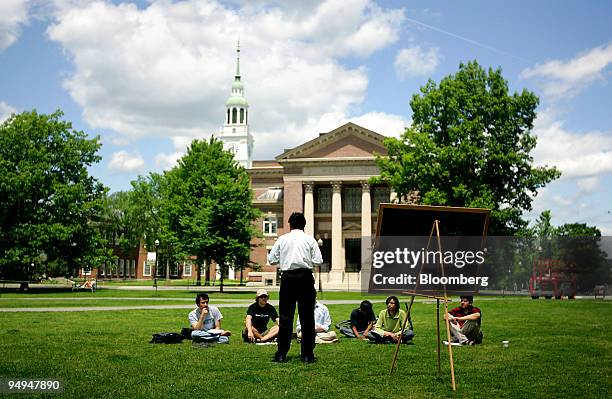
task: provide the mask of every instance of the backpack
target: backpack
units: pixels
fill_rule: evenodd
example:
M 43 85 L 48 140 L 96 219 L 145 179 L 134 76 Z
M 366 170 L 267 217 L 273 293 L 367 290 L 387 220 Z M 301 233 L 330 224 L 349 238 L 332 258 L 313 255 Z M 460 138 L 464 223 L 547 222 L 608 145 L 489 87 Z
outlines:
M 172 332 L 165 332 L 161 333 L 153 334 L 150 343 L 156 343 L 169 344 L 180 343 L 182 342 L 184 338 L 180 334 Z

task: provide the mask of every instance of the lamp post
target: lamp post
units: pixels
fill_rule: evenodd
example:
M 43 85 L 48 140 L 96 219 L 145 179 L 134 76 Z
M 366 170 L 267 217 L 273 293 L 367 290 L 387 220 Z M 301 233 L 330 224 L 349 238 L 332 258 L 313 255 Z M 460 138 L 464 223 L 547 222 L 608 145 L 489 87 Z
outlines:
M 322 293 L 321 271 L 321 268 L 322 264 L 319 264 L 318 267 L 318 289 L 319 293 Z M 320 249 L 322 248 L 323 244 L 323 240 L 319 237 L 317 241 L 317 243 Z
M 155 255 L 156 255 L 155 259 L 154 278 L 154 285 L 156 292 L 156 297 L 157 295 L 157 279 L 158 259 L 158 248 L 160 243 L 158 239 L 157 238 L 154 242 L 155 248 Z

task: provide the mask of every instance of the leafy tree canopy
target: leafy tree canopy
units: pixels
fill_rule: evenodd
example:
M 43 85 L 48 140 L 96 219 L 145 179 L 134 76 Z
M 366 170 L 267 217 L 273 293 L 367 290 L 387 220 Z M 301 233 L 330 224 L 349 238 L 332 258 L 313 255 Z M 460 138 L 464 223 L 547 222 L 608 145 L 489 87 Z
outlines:
M 101 159 L 97 152 L 101 146 L 98 136 L 90 140 L 85 133 L 73 129 L 71 123 L 63 120 L 61 110 L 48 116 L 32 111 L 12 116 L 0 126 L 0 266 L 5 277 L 26 278 L 26 273 L 18 273 L 32 263 L 38 268 L 43 261 L 56 264 L 67 273 L 70 268 L 92 265 L 97 262 L 97 257 L 105 255 L 106 251 L 101 237 L 94 225 L 100 213 L 105 187 L 88 173 L 88 168 Z
M 197 255 L 199 265 L 204 260 L 208 261 L 213 260 L 218 264 L 222 271 L 230 264 L 238 267 L 249 255 L 251 238 L 256 232 L 252 223 L 259 217 L 259 211 L 252 206 L 252 193 L 249 182 L 249 176 L 243 168 L 237 165 L 230 153 L 223 150 L 223 143 L 213 137 L 208 141 L 193 140 L 186 154 L 179 162 L 178 166 L 166 174 L 168 181 L 168 206 L 170 229 L 184 248 L 184 252 Z
M 444 77 L 438 85 L 431 80 L 421 89 L 421 93 L 413 96 L 410 104 L 413 112 L 413 123 L 399 139 L 389 138 L 385 140 L 388 157 L 378 157 L 377 163 L 381 169 L 381 180 L 388 181 L 401 199 L 416 190 L 422 204 L 467 207 L 480 207 L 493 209 L 489 232 L 495 235 L 510 235 L 526 225 L 521 213 L 531 210 L 531 203 L 539 188 L 561 175 L 557 168 L 534 167 L 531 152 L 536 145 L 536 139 L 531 133 L 539 100 L 534 94 L 526 90 L 509 95 L 508 82 L 502 77 L 501 69 L 485 71 L 476 61 L 460 65 L 457 74 Z

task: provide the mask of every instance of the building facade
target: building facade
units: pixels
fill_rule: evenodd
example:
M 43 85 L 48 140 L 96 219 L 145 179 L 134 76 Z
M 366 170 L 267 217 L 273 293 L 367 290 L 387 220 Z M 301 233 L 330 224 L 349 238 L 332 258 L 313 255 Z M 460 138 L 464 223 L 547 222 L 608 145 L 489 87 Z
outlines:
M 360 287 L 361 281 L 362 252 L 372 236 L 376 220 L 379 202 L 390 202 L 392 193 L 386 185 L 369 185 L 370 178 L 379 176 L 380 171 L 375 162 L 375 154 L 386 155 L 387 151 L 383 144 L 384 136 L 352 123 L 348 123 L 285 152 L 270 161 L 253 161 L 252 168 L 248 169 L 254 194 L 254 205 L 264 213 L 260 223 L 264 238 L 253 242 L 257 247 L 252 251 L 251 261 L 261 265 L 261 270 L 249 273 L 249 285 L 277 285 L 277 268 L 267 264 L 267 254 L 279 236 L 289 231 L 287 221 L 292 212 L 303 212 L 307 221 L 305 232 L 313 236 L 319 243 L 325 264 L 316 273 L 315 278 L 322 288 L 342 289 L 346 288 L 355 289 Z

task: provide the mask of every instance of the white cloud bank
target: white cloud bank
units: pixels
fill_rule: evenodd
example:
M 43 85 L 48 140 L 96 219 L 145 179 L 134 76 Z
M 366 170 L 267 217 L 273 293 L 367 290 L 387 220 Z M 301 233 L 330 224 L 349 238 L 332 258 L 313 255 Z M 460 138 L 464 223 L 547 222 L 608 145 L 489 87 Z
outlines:
M 544 94 L 548 97 L 554 100 L 572 96 L 581 91 L 593 82 L 598 80 L 603 81 L 607 80 L 606 71 L 612 63 L 612 42 L 586 51 L 567 61 L 557 60 L 548 61 L 523 70 L 520 75 L 523 78 L 533 78 L 540 79 L 544 89 Z
M 433 47 L 426 49 L 418 45 L 411 47 L 402 49 L 397 53 L 394 64 L 396 73 L 400 79 L 404 79 L 417 76 L 427 76 L 432 74 L 441 61 L 441 57 L 439 52 L 439 48 Z
M 263 6 L 261 2 L 246 2 L 239 8 L 229 8 L 215 1 L 189 0 L 181 2 L 155 1 L 140 8 L 133 4 L 63 2 L 56 14 L 56 22 L 47 29 L 49 37 L 63 46 L 74 63 L 75 71 L 64 83 L 74 101 L 82 107 L 84 120 L 93 128 L 109 128 L 130 139 L 136 139 L 151 135 L 188 138 L 206 137 L 219 131 L 224 115 L 224 102 L 228 97 L 235 69 L 235 44 L 239 37 L 241 42 L 241 67 L 246 97 L 250 104 L 250 124 L 255 137 L 255 158 L 268 158 L 316 136 L 318 132 L 332 129 L 327 120 L 350 120 L 351 108 L 359 105 L 365 97 L 368 81 L 364 67 L 349 68 L 340 64 L 340 59 L 347 56 L 366 57 L 397 41 L 404 14 L 402 9 L 383 9 L 370 0 L 332 0 L 304 3 L 295 9 L 281 1 Z M 404 123 L 399 116 L 380 113 L 360 116 L 372 125 L 366 127 L 376 131 Z M 175 153 L 158 155 L 157 164 L 168 163 Z
M 113 154 L 108 164 L 108 169 L 122 172 L 126 172 L 141 171 L 145 163 L 141 155 L 137 153 L 129 153 L 126 151 L 118 151 Z
M 20 35 L 22 26 L 28 22 L 28 0 L 0 0 L 0 52 L 12 45 L 17 40 Z
M 534 131 L 538 138 L 538 142 L 533 154 L 536 165 L 542 165 L 557 166 L 562 173 L 562 178 L 578 178 L 591 177 L 612 172 L 612 132 L 601 132 L 595 131 L 583 133 L 575 133 L 564 129 L 562 121 L 556 121 L 546 126 L 538 127 L 537 120 Z M 580 188 L 590 188 L 589 183 Z
M 12 113 L 16 113 L 17 109 L 6 103 L 7 102 L 0 101 L 0 123 L 4 122 Z

